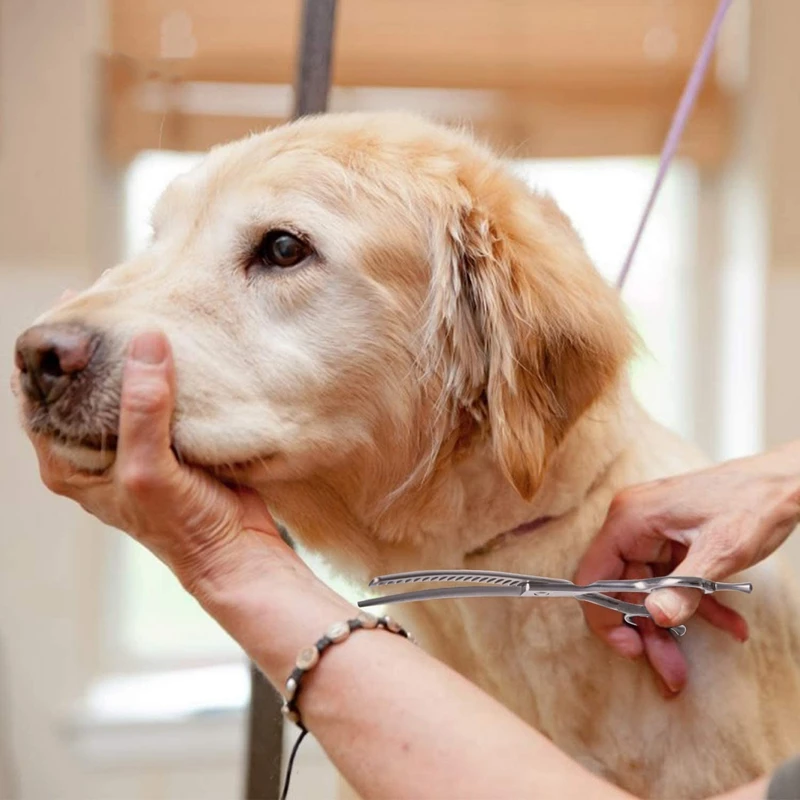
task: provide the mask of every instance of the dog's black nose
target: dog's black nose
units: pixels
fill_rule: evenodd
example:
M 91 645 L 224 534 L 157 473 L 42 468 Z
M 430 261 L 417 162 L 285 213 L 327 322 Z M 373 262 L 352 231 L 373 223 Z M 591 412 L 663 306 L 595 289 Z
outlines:
M 85 369 L 91 358 L 95 337 L 90 330 L 75 324 L 36 325 L 23 333 L 16 342 L 15 362 L 21 373 L 21 387 L 29 398 L 46 404 L 55 402 L 64 392 L 73 376 Z

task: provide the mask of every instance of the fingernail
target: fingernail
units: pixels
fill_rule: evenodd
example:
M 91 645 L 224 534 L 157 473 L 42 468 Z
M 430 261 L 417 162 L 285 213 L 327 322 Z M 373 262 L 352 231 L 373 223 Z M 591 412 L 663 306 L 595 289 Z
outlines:
M 749 628 L 735 634 L 737 640 L 742 643 L 746 643 L 749 639 Z
M 674 695 L 676 695 L 680 693 L 684 687 L 685 681 L 682 679 L 670 677 L 670 679 L 665 681 L 665 684 L 669 691 Z
M 662 696 L 665 700 L 670 700 L 676 698 L 680 693 L 682 687 L 678 688 L 674 688 L 665 682 L 661 680 L 659 689 L 660 688 Z
M 132 360 L 142 363 L 154 365 L 162 363 L 165 359 L 167 354 L 167 346 L 165 338 L 160 332 L 145 332 L 134 337 L 130 351 L 130 356 Z
M 682 604 L 679 598 L 670 592 L 660 592 L 654 594 L 650 601 L 650 605 L 654 606 L 664 620 L 671 622 L 680 616 L 682 609 Z

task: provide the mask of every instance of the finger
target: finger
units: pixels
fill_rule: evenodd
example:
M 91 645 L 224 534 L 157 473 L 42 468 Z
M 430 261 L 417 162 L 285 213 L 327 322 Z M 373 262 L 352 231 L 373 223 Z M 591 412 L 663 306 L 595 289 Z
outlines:
M 663 696 L 667 698 L 672 697 L 682 690 L 685 683 L 687 670 L 685 660 L 675 640 L 669 632 L 659 627 L 651 620 L 644 618 L 637 621 L 645 655 L 655 674 L 658 686 Z M 625 571 L 624 578 L 632 580 L 653 577 L 653 571 L 649 565 L 631 563 Z M 630 602 L 641 603 L 644 596 L 640 593 L 624 593 L 623 598 Z
M 48 489 L 58 495 L 63 496 L 75 501 L 86 511 L 107 525 L 118 528 L 124 527 L 124 522 L 119 513 L 113 484 L 107 474 L 97 475 L 82 472 L 63 460 L 56 457 L 51 452 L 48 439 L 35 435 L 31 437 L 34 443 L 42 481 Z
M 136 335 L 131 344 L 130 353 L 124 369 L 120 416 L 118 449 L 115 473 L 128 490 L 140 492 L 157 490 L 168 491 L 171 481 L 180 476 L 179 466 L 171 449 L 171 421 L 174 404 L 174 373 L 168 341 L 161 332 L 149 332 Z
M 65 460 L 58 457 L 52 452 L 52 441 L 47 437 L 37 434 L 29 433 L 39 465 L 41 479 L 47 488 L 55 493 L 78 500 L 85 491 L 96 487 L 109 484 L 109 476 L 102 474 L 94 474 L 81 471 Z
M 638 563 L 626 563 L 621 578 L 624 580 L 637 580 L 653 577 L 653 570 L 649 565 Z M 620 599 L 626 602 L 634 604 L 642 604 L 644 596 L 642 593 L 630 592 L 622 592 L 615 595 Z M 635 628 L 636 633 L 640 640 L 642 651 L 646 655 L 648 645 L 646 634 L 649 628 L 637 625 Z M 622 618 L 620 618 L 620 624 L 623 630 L 630 630 L 631 628 L 623 622 Z M 610 635 L 615 635 L 612 631 Z
M 707 595 L 702 597 L 697 610 L 697 614 L 716 627 L 728 633 L 741 642 L 746 642 L 749 638 L 749 626 L 745 618 L 733 609 L 725 605 L 711 595 Z
M 626 565 L 622 576 L 623 580 L 634 580 L 647 579 L 653 577 L 653 571 L 649 564 L 633 562 Z M 616 596 L 625 601 L 631 603 L 642 604 L 645 596 L 642 592 L 621 592 Z
M 677 642 L 669 631 L 658 627 L 649 619 L 636 620 L 639 626 L 647 659 L 659 679 L 659 685 L 665 697 L 670 697 L 679 693 L 685 686 L 688 674 L 687 662 L 681 651 Z
M 618 654 L 624 658 L 633 660 L 641 656 L 644 652 L 643 642 L 638 629 L 625 624 L 620 614 L 604 608 L 587 603 L 582 603 L 585 618 L 588 626 L 592 632 Z
M 724 541 L 723 537 L 718 537 L 713 529 L 706 529 L 698 537 L 694 546 L 690 547 L 685 559 L 672 571 L 671 575 L 684 576 L 698 576 L 712 580 L 717 580 L 727 577 L 736 571 L 736 567 L 726 553 L 720 551 L 717 540 Z M 704 595 L 700 590 L 688 589 L 663 589 L 651 594 L 646 604 L 657 624 L 663 627 L 672 626 L 685 623 L 697 610 Z
M 624 658 L 636 659 L 644 652 L 641 638 L 635 628 L 624 625 L 621 614 L 599 606 L 585 602 L 580 604 L 588 627 L 594 634 Z M 614 556 L 609 557 L 609 550 L 603 546 L 587 554 L 577 572 L 574 581 L 579 584 L 589 583 L 601 577 L 607 579 L 617 579 L 622 577 L 625 565 L 622 560 Z
M 643 640 L 638 629 L 625 623 L 621 614 L 593 604 L 584 603 L 584 613 L 590 629 L 620 655 L 626 658 L 633 659 L 640 657 L 644 651 Z M 612 578 L 646 577 L 643 572 L 650 573 L 644 565 L 625 565 L 622 572 Z M 633 598 L 630 602 L 640 602 Z
M 628 506 L 616 502 L 599 534 L 595 538 L 580 563 L 574 579 L 577 584 L 587 584 L 598 580 L 623 578 L 632 561 L 647 563 L 668 563 L 670 556 L 670 543 L 645 525 L 643 533 L 641 518 L 636 514 L 629 513 Z M 642 655 L 644 651 L 643 641 L 637 629 L 624 624 L 620 614 L 592 604 L 583 603 L 583 611 L 587 624 L 591 631 L 623 657 L 634 659 Z
M 614 579 L 620 577 L 629 563 L 633 562 L 645 564 L 669 563 L 671 543 L 660 531 L 654 528 L 636 512 L 627 510 L 624 506 L 615 511 L 613 507 L 602 528 L 590 545 L 580 563 L 575 578 L 576 583 L 584 584 L 603 579 Z

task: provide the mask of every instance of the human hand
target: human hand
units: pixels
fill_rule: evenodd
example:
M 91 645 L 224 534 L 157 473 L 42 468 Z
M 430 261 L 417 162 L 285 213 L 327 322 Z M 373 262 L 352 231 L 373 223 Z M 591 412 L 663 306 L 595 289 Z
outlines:
M 129 534 L 159 557 L 175 574 L 183 585 L 250 655 L 276 687 L 286 678 L 297 652 L 335 620 L 355 615 L 352 606 L 321 582 L 282 539 L 262 499 L 253 491 L 228 487 L 203 470 L 180 464 L 171 448 L 170 430 L 175 398 L 174 368 L 168 341 L 162 333 L 139 334 L 132 343 L 123 376 L 118 441 L 115 461 L 104 473 L 95 475 L 83 472 L 53 454 L 51 439 L 31 434 L 45 485 L 56 493 L 71 498 L 102 521 Z
M 800 459 L 795 446 L 765 454 L 726 463 L 701 471 L 661 480 L 624 490 L 613 500 L 605 523 L 583 558 L 575 578 L 579 584 L 601 579 L 636 578 L 668 574 L 723 580 L 767 557 L 783 542 L 800 519 Z M 636 629 L 621 623 L 619 615 L 594 606 L 583 608 L 590 629 L 623 656 L 633 659 L 645 654 L 660 679 L 665 695 L 677 694 L 687 681 L 687 667 L 678 645 L 666 631 L 646 620 L 638 621 Z M 673 626 L 683 623 L 695 612 L 743 642 L 749 636 L 746 620 L 711 595 L 702 595 L 698 590 L 668 589 L 649 594 L 645 602 L 658 626 Z
M 179 463 L 170 447 L 170 430 L 174 401 L 174 369 L 168 341 L 161 333 L 144 333 L 134 339 L 124 373 L 117 455 L 113 465 L 99 476 L 83 472 L 53 455 L 49 438 L 31 434 L 38 458 L 43 482 L 54 492 L 72 498 L 105 523 L 127 532 L 167 564 L 189 591 L 200 598 L 221 582 L 247 583 L 257 564 L 258 576 L 263 576 L 265 565 L 286 571 L 304 572 L 305 567 L 282 540 L 261 498 L 253 492 L 228 488 L 205 472 Z

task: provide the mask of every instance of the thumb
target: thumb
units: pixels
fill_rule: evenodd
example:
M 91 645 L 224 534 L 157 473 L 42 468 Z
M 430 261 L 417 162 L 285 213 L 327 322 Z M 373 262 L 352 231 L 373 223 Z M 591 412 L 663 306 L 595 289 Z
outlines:
M 697 610 L 703 595 L 699 590 L 687 589 L 663 589 L 652 593 L 646 600 L 645 604 L 657 625 L 664 627 L 672 627 L 686 622 Z M 682 565 L 680 572 L 681 576 L 698 574 L 694 571 L 688 570 Z
M 701 577 L 711 580 L 721 580 L 736 571 L 728 557 L 721 557 L 720 548 L 714 544 L 714 531 L 702 531 L 702 538 L 691 547 L 684 560 L 672 571 L 671 576 L 694 577 Z M 697 610 L 704 596 L 702 590 L 671 588 L 656 591 L 649 595 L 645 602 L 656 623 L 663 627 L 669 627 L 685 623 Z
M 136 335 L 132 341 L 124 370 L 121 396 L 117 469 L 120 474 L 129 478 L 129 483 L 161 483 L 179 468 L 171 448 L 171 420 L 174 407 L 174 370 L 168 341 L 162 332 L 144 332 Z

